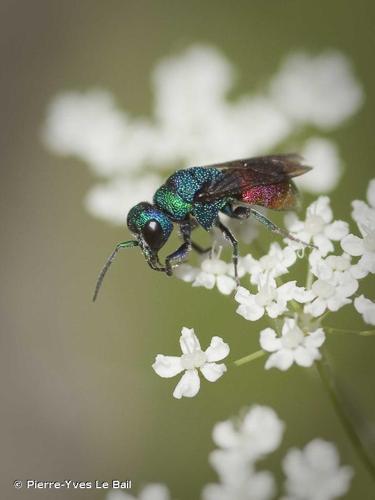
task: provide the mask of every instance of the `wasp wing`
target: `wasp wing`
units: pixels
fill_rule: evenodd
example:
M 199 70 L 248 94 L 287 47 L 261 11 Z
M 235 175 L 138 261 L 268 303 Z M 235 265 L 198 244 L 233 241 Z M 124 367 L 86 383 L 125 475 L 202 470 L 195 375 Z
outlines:
M 200 202 L 210 202 L 227 196 L 231 196 L 235 197 L 255 186 L 276 184 L 290 180 L 292 178 L 304 174 L 312 168 L 302 164 L 302 159 L 299 155 L 293 154 L 286 154 L 284 155 L 272 155 L 232 161 L 208 166 L 211 168 L 223 169 L 223 174 L 220 178 L 205 186 L 196 193 L 195 197 L 195 201 Z

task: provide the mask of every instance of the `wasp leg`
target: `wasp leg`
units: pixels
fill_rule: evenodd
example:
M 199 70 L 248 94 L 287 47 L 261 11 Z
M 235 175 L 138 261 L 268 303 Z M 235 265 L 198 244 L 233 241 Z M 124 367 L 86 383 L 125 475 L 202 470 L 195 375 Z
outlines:
M 150 268 L 156 271 L 166 272 L 165 271 L 165 267 L 162 266 L 159 259 L 158 254 L 151 250 L 142 238 L 139 243 L 146 261 Z
M 168 276 L 171 276 L 173 273 L 173 264 L 178 265 L 185 260 L 187 256 L 191 250 L 192 246 L 191 237 L 191 227 L 190 222 L 186 224 L 182 224 L 180 228 L 181 235 L 184 241 L 180 247 L 174 252 L 166 257 L 165 264 L 165 271 Z
M 232 259 L 234 267 L 234 276 L 237 283 L 238 285 L 239 283 L 238 272 L 237 266 L 238 268 L 238 258 L 239 254 L 238 249 L 238 242 L 234 236 L 228 228 L 219 220 L 218 220 L 216 224 L 217 226 L 222 232 L 225 237 L 225 238 L 229 240 L 232 246 L 233 250 Z
M 204 248 L 202 247 L 198 244 L 191 240 L 191 245 L 192 249 L 198 253 L 198 254 L 202 255 L 211 251 L 212 249 L 212 247 Z M 192 218 L 189 219 L 190 229 L 192 231 L 200 226 L 199 225 L 193 218 Z
M 191 241 L 191 245 L 193 250 L 195 250 L 198 254 L 202 255 L 211 251 L 213 247 L 203 248 L 198 244 L 193 241 Z
M 250 214 L 259 222 L 265 225 L 269 230 L 289 239 L 295 241 L 304 245 L 305 246 L 316 248 L 315 245 L 310 244 L 303 241 L 297 238 L 290 233 L 286 230 L 281 228 L 276 225 L 264 215 L 256 210 L 250 207 Z
M 156 271 L 166 272 L 166 268 L 161 266 L 159 262 L 154 258 L 148 257 L 146 257 L 146 260 L 148 264 L 151 268 L 152 269 Z
M 228 216 L 235 219 L 243 220 L 248 219 L 251 213 L 251 209 L 249 207 L 245 207 L 241 206 L 235 208 L 230 204 L 228 204 L 222 211 Z

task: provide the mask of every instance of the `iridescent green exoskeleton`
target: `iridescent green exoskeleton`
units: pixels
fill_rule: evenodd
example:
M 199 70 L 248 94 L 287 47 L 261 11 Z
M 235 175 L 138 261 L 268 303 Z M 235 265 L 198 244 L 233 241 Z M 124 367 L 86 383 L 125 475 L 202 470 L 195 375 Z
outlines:
M 245 219 L 252 216 L 272 231 L 290 239 L 296 240 L 290 233 L 278 227 L 254 207 L 260 206 L 276 210 L 286 210 L 295 208 L 297 199 L 297 190 L 291 178 L 304 174 L 312 168 L 301 164 L 301 158 L 297 155 L 288 155 L 274 155 L 227 162 L 215 165 L 178 170 L 155 192 L 152 203 L 142 202 L 133 207 L 129 212 L 127 218 L 127 226 L 134 236 L 134 240 L 119 243 L 107 261 L 98 278 L 93 300 L 95 300 L 105 275 L 109 267 L 120 249 L 139 246 L 142 251 L 149 266 L 154 270 L 163 272 L 171 277 L 174 268 L 186 259 L 192 248 L 201 254 L 205 251 L 192 241 L 191 236 L 192 230 L 199 226 L 208 231 L 214 227 L 218 227 L 230 242 L 233 248 L 234 273 L 237 280 L 238 242 L 229 229 L 220 221 L 220 212 L 236 219 Z M 182 243 L 177 250 L 166 257 L 164 265 L 160 262 L 158 252 L 167 241 L 175 225 L 179 226 Z

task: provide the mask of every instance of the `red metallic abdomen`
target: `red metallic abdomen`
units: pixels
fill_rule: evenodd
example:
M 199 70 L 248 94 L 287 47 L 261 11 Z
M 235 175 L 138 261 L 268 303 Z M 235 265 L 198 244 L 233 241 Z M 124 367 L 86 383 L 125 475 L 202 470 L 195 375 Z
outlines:
M 296 187 L 292 181 L 287 182 L 284 182 L 275 184 L 254 186 L 241 194 L 239 200 L 248 204 L 262 206 L 276 210 L 285 210 L 295 208 L 297 197 Z

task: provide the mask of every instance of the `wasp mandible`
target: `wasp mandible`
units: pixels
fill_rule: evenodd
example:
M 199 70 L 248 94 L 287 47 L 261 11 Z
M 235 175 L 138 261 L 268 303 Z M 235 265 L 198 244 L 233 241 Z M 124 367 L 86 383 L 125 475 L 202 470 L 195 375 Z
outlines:
M 220 212 L 234 219 L 246 219 L 251 216 L 277 234 L 305 244 L 286 231 L 277 226 L 254 207 L 259 206 L 275 210 L 289 210 L 295 208 L 298 197 L 297 188 L 291 179 L 310 171 L 311 167 L 302 164 L 302 158 L 295 154 L 279 154 L 232 161 L 207 166 L 193 167 L 176 171 L 166 181 L 154 194 L 153 203 L 142 202 L 134 206 L 129 212 L 127 218 L 127 225 L 135 239 L 119 243 L 107 260 L 98 278 L 93 298 L 95 302 L 105 275 L 119 250 L 139 246 L 149 266 L 154 270 L 163 272 L 169 276 L 173 275 L 173 269 L 186 259 L 191 249 L 201 253 L 206 252 L 199 245 L 192 241 L 191 234 L 196 227 L 201 226 L 207 231 L 214 227 L 218 227 L 231 244 L 235 278 L 238 282 L 237 266 L 238 260 L 238 242 L 230 230 L 220 221 Z M 179 226 L 182 243 L 177 250 L 166 257 L 164 265 L 160 262 L 158 253 L 167 241 L 175 224 Z

